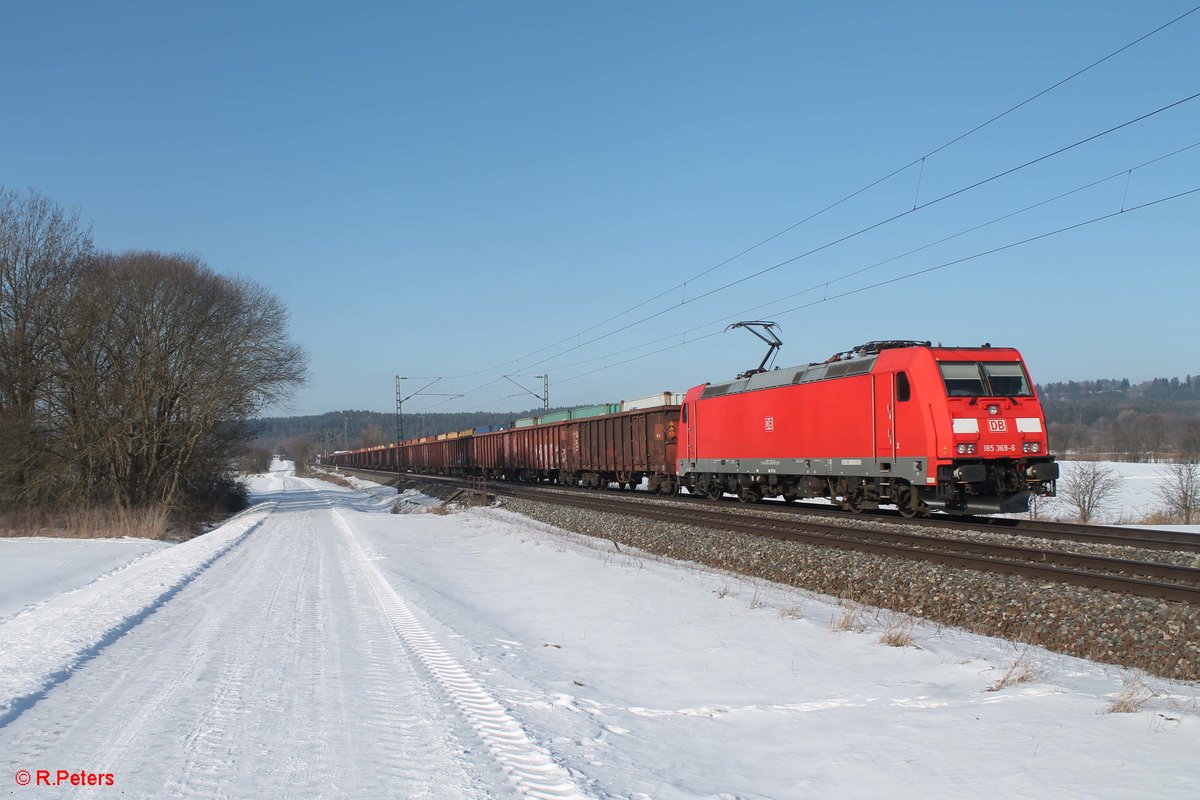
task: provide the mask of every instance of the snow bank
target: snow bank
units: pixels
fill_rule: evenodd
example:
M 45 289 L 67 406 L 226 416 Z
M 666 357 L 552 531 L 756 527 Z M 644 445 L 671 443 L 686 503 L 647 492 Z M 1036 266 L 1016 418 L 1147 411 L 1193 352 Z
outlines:
M 60 593 L 81 587 L 150 553 L 173 546 L 170 542 L 130 537 L 114 539 L 78 539 L 43 537 L 17 537 L 0 539 L 0 621 L 30 606 L 43 602 Z
M 0 622 L 0 726 L 6 725 L 53 686 L 145 618 L 209 566 L 245 538 L 275 508 L 275 502 L 260 504 L 206 535 L 157 552 L 109 574 L 77 590 L 62 593 L 48 601 Z

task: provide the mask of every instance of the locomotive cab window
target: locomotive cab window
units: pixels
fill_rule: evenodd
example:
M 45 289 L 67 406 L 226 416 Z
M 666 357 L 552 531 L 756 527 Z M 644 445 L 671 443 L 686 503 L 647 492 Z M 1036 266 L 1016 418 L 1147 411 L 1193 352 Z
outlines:
M 896 393 L 898 402 L 906 402 L 910 400 L 911 394 L 910 384 L 906 372 L 901 371 L 896 373 Z
M 979 397 L 987 395 L 978 364 L 974 362 L 946 362 L 939 364 L 949 397 Z
M 982 367 L 993 396 L 1032 396 L 1030 385 L 1022 365 L 1018 362 L 1005 362 L 1001 363 L 984 363 Z
M 943 362 L 939 365 L 949 397 L 981 397 L 998 396 L 1005 397 L 1032 396 L 1030 384 L 1022 366 L 1019 362 L 997 362 L 987 363 L 965 362 Z

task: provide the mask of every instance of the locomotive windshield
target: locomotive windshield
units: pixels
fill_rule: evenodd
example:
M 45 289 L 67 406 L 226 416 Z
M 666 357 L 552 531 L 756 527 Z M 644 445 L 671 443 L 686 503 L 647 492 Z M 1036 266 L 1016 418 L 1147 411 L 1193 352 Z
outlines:
M 1024 396 L 1032 396 L 1031 386 L 1020 362 L 940 362 L 939 364 L 949 397 Z

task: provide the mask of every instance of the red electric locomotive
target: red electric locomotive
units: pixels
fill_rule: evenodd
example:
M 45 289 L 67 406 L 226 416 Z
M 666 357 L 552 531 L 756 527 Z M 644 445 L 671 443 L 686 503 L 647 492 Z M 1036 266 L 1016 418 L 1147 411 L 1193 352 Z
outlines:
M 853 512 L 891 502 L 907 517 L 936 508 L 961 513 L 1026 512 L 1031 494 L 1053 496 L 1059 468 L 1048 450 L 1043 411 L 1017 350 L 991 347 L 958 348 L 932 347 L 929 342 L 891 341 L 869 343 L 820 364 L 754 372 L 731 382 L 702 384 L 687 392 L 680 416 L 677 468 L 680 483 L 692 492 L 717 497 L 730 491 L 748 502 L 767 496 L 788 499 L 827 496 Z

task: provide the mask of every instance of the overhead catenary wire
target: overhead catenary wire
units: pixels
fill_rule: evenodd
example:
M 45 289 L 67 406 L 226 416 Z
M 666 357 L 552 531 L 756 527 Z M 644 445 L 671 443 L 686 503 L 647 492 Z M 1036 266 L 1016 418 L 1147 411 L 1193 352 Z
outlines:
M 1200 185 L 1191 189 L 1091 218 L 1083 221 L 938 264 L 825 297 L 781 311 L 775 312 L 774 316 L 783 316 L 824 303 L 858 294 L 951 267 L 1088 226 L 1188 196 L 1200 193 Z M 687 341 L 666 346 L 658 350 L 559 380 L 560 385 L 608 369 L 630 363 L 719 335 L 725 331 L 717 330 Z
M 767 237 L 673 286 L 593 325 L 516 358 L 509 359 L 490 366 L 453 377 L 462 378 L 479 375 L 524 361 L 600 328 L 661 298 L 686 288 L 687 284 L 696 281 L 874 188 L 918 164 L 923 168 L 926 160 L 991 125 L 1183 20 L 1200 10 L 1198 5 L 1134 39 L 967 130 L 955 136 L 920 156 L 853 191 Z M 660 315 L 656 314 L 639 320 L 636 325 Z M 692 298 L 685 297 L 680 305 L 691 302 Z M 914 211 L 919 208 L 914 200 Z M 628 326 L 613 332 L 625 330 Z
M 811 249 L 689 298 L 676 305 L 661 309 L 613 330 L 584 341 L 578 341 L 558 352 L 537 361 L 523 363 L 522 369 L 540 368 L 558 358 L 626 331 L 678 309 L 734 287 L 816 254 L 920 211 L 1082 146 L 1200 98 L 1198 92 L 1135 117 L 972 183 L 843 235 Z M 496 378 L 463 395 L 475 395 L 477 390 L 500 382 L 503 378 Z M 1145 166 L 1173 154 L 1169 154 L 1138 166 Z M 483 374 L 484 370 L 457 377 Z M 1193 147 L 1189 146 L 1175 152 L 1182 152 Z M 518 363 L 531 356 L 523 356 Z M 823 280 L 822 285 L 833 282 Z
M 794 293 L 730 314 L 723 314 L 718 318 L 670 335 L 662 339 L 681 337 L 685 340 L 667 348 L 609 364 L 609 360 L 653 346 L 659 342 L 644 342 L 630 347 L 570 363 L 554 365 L 555 370 L 571 369 L 601 361 L 605 362 L 603 370 L 628 363 L 683 345 L 710 338 L 723 331 L 725 324 L 731 319 L 739 319 L 785 301 L 819 289 L 825 289 L 821 302 L 844 297 L 847 293 L 830 295 L 827 288 L 834 284 L 946 242 L 1094 187 L 1200 147 L 1200 142 L 1194 142 L 1044 199 L 899 254 L 820 282 Z M 721 325 L 722 329 L 699 337 L 686 338 L 713 325 Z M 814 302 L 781 312 L 772 312 L 771 316 L 779 316 L 818 304 Z M 502 380 L 496 379 L 468 392 L 463 396 L 472 395 Z M 602 370 L 591 370 L 557 382 L 564 383 Z M 435 408 L 451 401 L 441 401 L 431 407 Z M 1120 206 L 1124 212 L 1125 199 L 1124 195 Z
M 689 298 L 679 304 L 658 310 L 606 333 L 576 343 L 540 360 L 523 364 L 526 369 L 540 366 L 556 358 L 626 331 L 678 309 L 729 289 L 821 252 L 925 209 L 1067 152 L 1200 98 L 1200 92 L 1188 96 L 1113 126 L 954 190 L 914 207 L 892 215 L 843 235 L 803 252 Z

